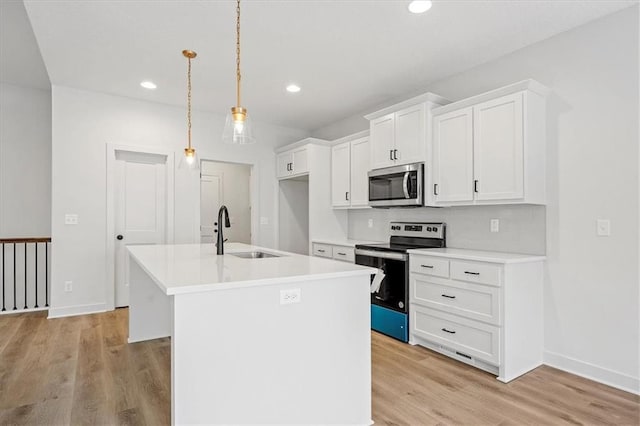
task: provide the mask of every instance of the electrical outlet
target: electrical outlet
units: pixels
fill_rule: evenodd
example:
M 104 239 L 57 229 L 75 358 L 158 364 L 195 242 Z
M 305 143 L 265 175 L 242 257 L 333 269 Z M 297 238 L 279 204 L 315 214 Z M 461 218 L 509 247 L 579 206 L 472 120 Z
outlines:
M 492 233 L 496 233 L 499 232 L 499 219 L 491 219 L 490 224 L 490 230 Z
M 606 219 L 598 219 L 597 222 L 597 235 L 600 236 L 610 236 L 611 233 L 610 228 L 610 220 Z
M 65 281 L 64 284 L 64 291 L 67 292 L 72 292 L 73 288 L 72 287 L 72 281 Z
M 296 288 L 294 289 L 280 290 L 280 303 L 281 305 L 285 304 L 289 304 L 300 303 L 301 299 L 301 289 Z
M 65 214 L 65 225 L 77 225 L 78 223 L 78 215 L 76 214 Z
M 373 228 L 373 219 L 368 219 L 368 228 Z
M 260 217 L 260 225 L 268 225 L 269 222 L 268 217 Z

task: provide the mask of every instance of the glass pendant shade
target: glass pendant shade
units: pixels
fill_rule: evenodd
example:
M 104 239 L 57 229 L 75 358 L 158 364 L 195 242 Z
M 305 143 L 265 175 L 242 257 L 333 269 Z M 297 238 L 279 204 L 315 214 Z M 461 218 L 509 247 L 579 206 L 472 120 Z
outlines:
M 199 170 L 199 159 L 194 148 L 185 148 L 178 167 L 181 169 L 187 169 L 185 170 L 195 171 Z
M 251 121 L 245 109 L 241 107 L 233 107 L 227 116 L 222 137 L 224 142 L 230 144 L 251 144 L 257 142 L 253 136 L 253 131 Z

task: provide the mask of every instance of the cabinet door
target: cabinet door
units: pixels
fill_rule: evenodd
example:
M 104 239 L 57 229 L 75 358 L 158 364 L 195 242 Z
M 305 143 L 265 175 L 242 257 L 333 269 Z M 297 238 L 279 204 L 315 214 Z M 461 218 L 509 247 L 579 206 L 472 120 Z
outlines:
M 436 204 L 447 204 L 448 202 L 473 201 L 473 129 L 472 125 L 473 111 L 470 107 L 434 117 L 433 122 L 432 176 L 433 187 L 428 189 L 433 193 Z
M 287 152 L 277 155 L 277 177 L 280 178 L 289 176 L 292 172 L 292 156 L 291 152 Z
M 351 170 L 351 188 L 350 199 L 352 207 L 361 207 L 368 206 L 368 172 L 370 168 L 370 144 L 368 138 L 362 138 L 351 142 L 350 168 Z
M 371 121 L 370 126 L 371 169 L 375 169 L 395 165 L 393 158 L 394 140 L 394 114 L 389 114 Z
M 476 192 L 475 196 L 477 200 L 499 200 L 520 199 L 524 197 L 523 121 L 523 93 L 506 96 L 474 106 L 474 173 Z
M 306 147 L 300 149 L 294 150 L 292 154 L 292 174 L 296 174 L 295 175 L 307 173 L 309 172 L 308 155 L 308 150 Z
M 426 142 L 425 117 L 425 104 L 420 104 L 402 110 L 395 113 L 395 127 L 394 132 L 395 146 L 394 157 L 396 160 L 395 164 L 399 165 L 425 161 Z
M 346 142 L 332 147 L 331 177 L 332 179 L 332 205 L 335 207 L 345 207 L 350 205 L 350 143 Z

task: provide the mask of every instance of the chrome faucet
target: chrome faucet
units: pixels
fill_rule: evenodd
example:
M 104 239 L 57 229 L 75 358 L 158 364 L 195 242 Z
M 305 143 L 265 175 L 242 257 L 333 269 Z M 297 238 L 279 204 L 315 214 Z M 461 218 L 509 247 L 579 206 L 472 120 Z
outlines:
M 224 242 L 226 241 L 223 236 L 222 219 L 224 213 L 225 219 L 225 227 L 230 229 L 230 223 L 228 210 L 226 206 L 222 205 L 219 210 L 218 215 L 218 221 L 214 224 L 218 228 L 213 231 L 217 233 L 217 255 L 224 255 Z

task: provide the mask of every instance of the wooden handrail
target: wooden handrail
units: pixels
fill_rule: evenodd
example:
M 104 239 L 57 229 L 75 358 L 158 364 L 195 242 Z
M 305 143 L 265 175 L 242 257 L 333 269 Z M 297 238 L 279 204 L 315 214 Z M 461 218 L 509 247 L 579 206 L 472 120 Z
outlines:
M 51 242 L 51 237 L 29 237 L 25 238 L 10 238 L 4 239 L 0 238 L 0 243 L 4 244 L 7 243 L 11 244 L 12 243 L 34 243 Z

